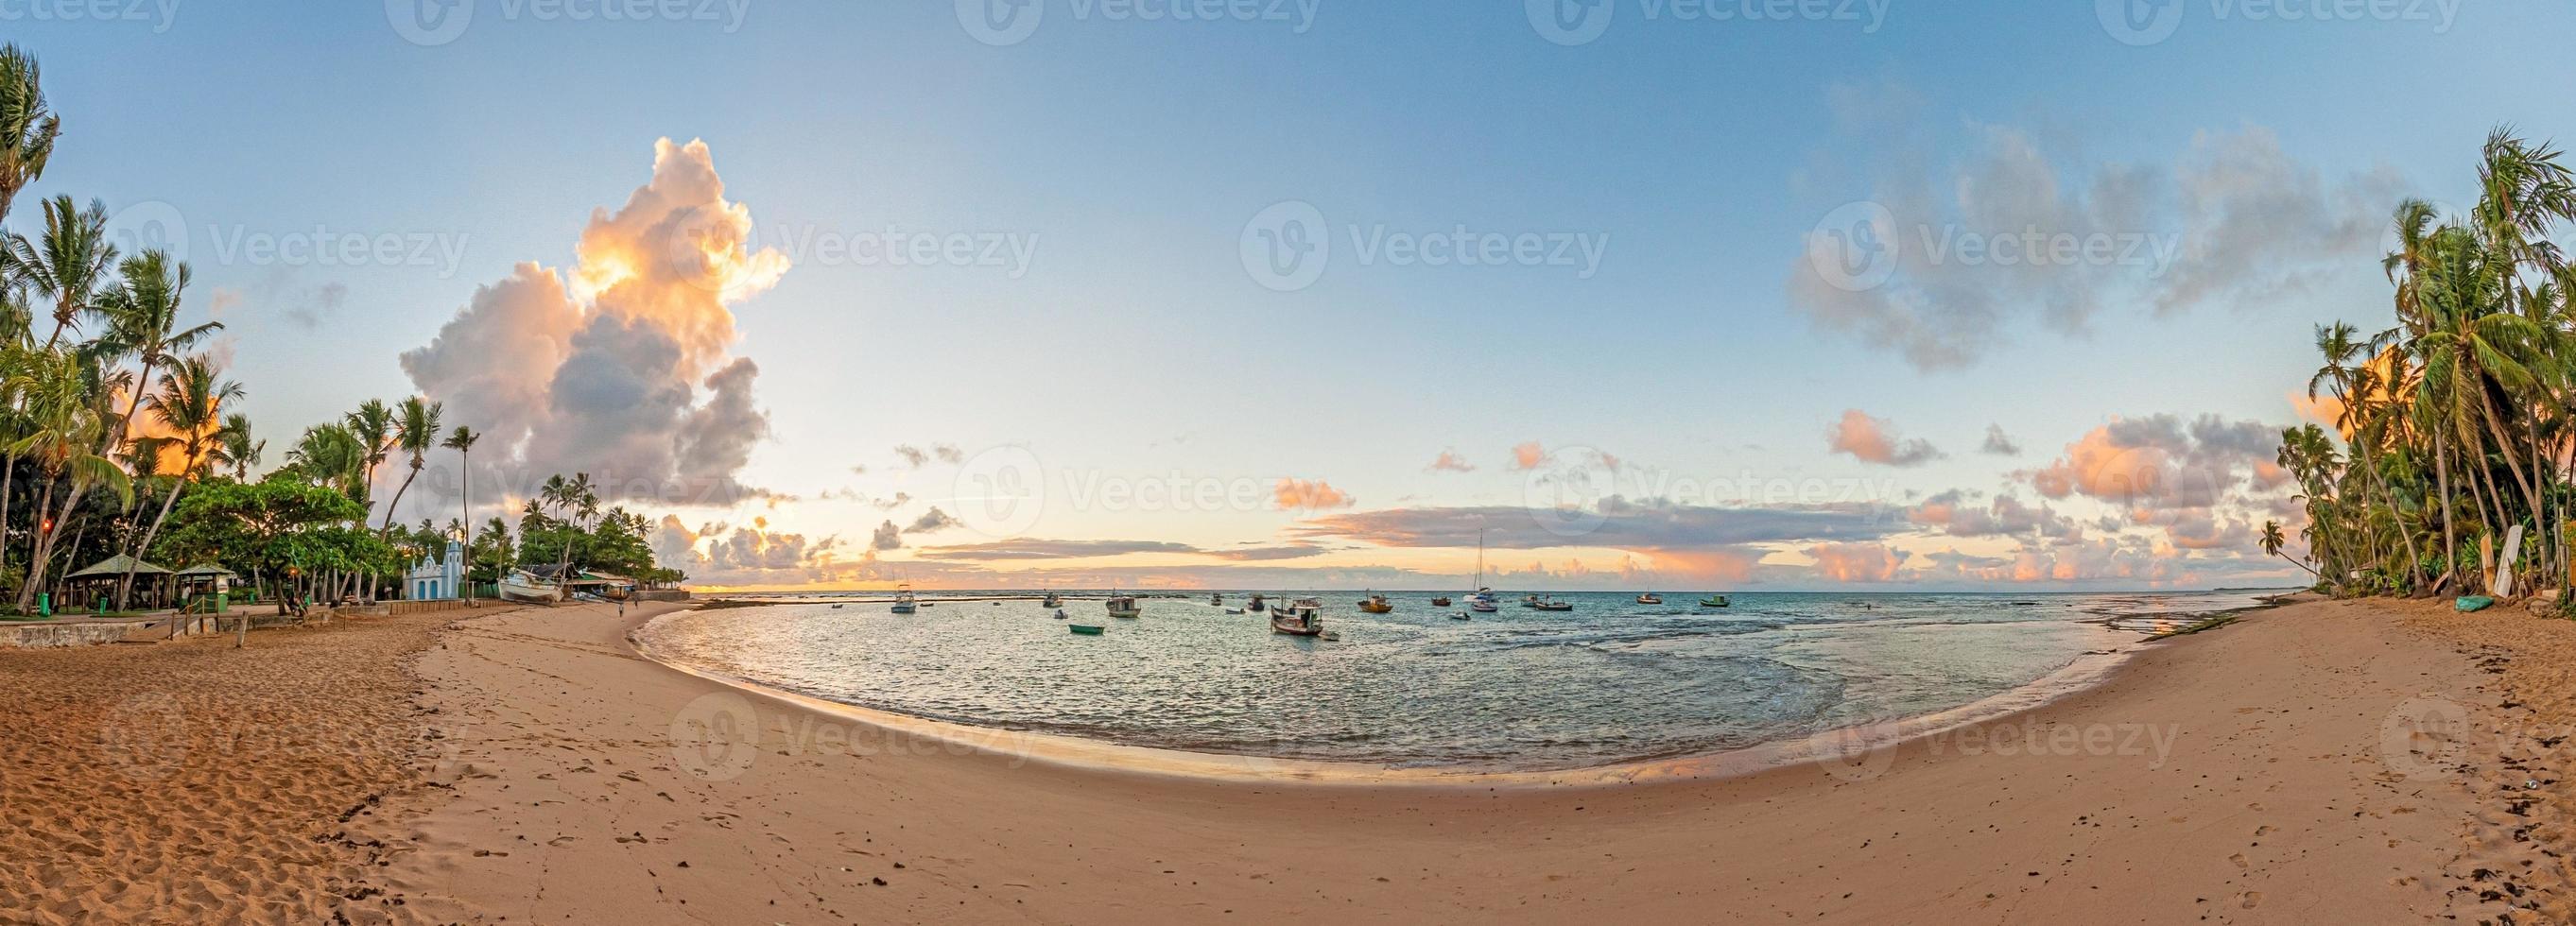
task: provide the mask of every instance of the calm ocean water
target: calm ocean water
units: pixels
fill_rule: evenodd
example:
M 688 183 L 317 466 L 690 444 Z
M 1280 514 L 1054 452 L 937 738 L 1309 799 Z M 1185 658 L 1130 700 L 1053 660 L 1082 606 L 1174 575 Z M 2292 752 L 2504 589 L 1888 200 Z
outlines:
M 1272 635 L 1262 615 L 1229 615 L 1196 597 L 1146 599 L 1141 620 L 1109 620 L 1099 593 L 1067 594 L 1072 622 L 1108 625 L 1104 637 L 1073 636 L 1034 600 L 976 601 L 963 594 L 925 594 L 918 615 L 891 615 L 882 594 L 784 596 L 776 606 L 677 613 L 650 624 L 639 637 L 657 658 L 766 686 L 849 704 L 971 725 L 1074 735 L 1123 744 L 1203 752 L 1444 768 L 1557 769 L 1711 752 L 1958 707 L 2038 680 L 2087 652 L 2140 639 L 2139 631 L 2185 615 L 2250 606 L 2263 591 L 2160 594 L 1735 594 L 1731 609 L 1696 609 L 1699 594 L 1666 593 L 1666 606 L 1636 605 L 1633 593 L 1570 593 L 1574 612 L 1529 611 L 1507 592 L 1502 612 L 1456 623 L 1425 594 L 1389 595 L 1399 609 L 1388 616 L 1361 615 L 1355 593 L 1324 594 L 1326 621 L 1339 643 Z

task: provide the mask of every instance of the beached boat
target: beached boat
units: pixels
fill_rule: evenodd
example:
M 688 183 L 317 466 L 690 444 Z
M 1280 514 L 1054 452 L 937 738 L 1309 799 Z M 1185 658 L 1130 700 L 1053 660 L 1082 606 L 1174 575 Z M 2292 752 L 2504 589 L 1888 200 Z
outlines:
M 1135 596 L 1120 595 L 1111 598 L 1106 602 L 1107 611 L 1112 618 L 1125 619 L 1133 619 L 1141 617 L 1141 608 Z
M 1270 621 L 1274 634 L 1311 637 L 1320 636 L 1323 632 L 1320 616 L 1321 600 L 1313 598 L 1301 598 L 1273 609 Z
M 1102 626 L 1075 624 L 1068 624 L 1071 633 L 1075 635 L 1083 635 L 1098 636 L 1103 635 L 1106 629 Z
M 1644 605 L 1660 605 L 1664 603 L 1663 599 L 1659 595 L 1650 592 L 1638 595 L 1636 599 L 1636 603 Z
M 562 590 L 558 584 L 539 577 L 525 569 L 513 569 L 498 584 L 499 593 L 503 598 L 516 601 L 553 603 L 562 599 Z
M 897 594 L 892 606 L 892 614 L 913 614 L 917 612 L 918 602 L 909 584 L 905 583 L 899 586 Z
M 1060 593 L 1050 591 L 1042 598 L 1041 608 L 1061 608 L 1063 604 L 1063 599 Z
M 1699 603 L 1702 608 L 1728 608 L 1731 603 L 1728 597 L 1724 595 L 1712 595 L 1702 599 Z
M 1382 595 L 1373 595 L 1360 602 L 1359 607 L 1364 613 L 1373 614 L 1387 614 L 1393 612 L 1394 606 Z

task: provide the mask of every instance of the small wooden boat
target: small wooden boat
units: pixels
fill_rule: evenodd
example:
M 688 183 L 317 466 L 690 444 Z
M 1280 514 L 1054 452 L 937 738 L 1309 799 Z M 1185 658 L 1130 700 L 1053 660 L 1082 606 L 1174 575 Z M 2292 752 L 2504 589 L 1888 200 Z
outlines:
M 1712 595 L 1700 600 L 1699 605 L 1705 608 L 1728 608 L 1731 603 L 1728 597 L 1724 595 Z
M 1468 621 L 1472 619 L 1468 612 L 1454 612 L 1448 618 L 1454 621 Z
M 1659 595 L 1650 592 L 1638 595 L 1635 602 L 1642 605 L 1660 605 L 1664 603 L 1663 599 Z
M 1121 595 L 1110 598 L 1106 603 L 1107 611 L 1112 618 L 1123 619 L 1135 619 L 1141 617 L 1141 608 L 1135 596 Z
M 1229 608 L 1224 611 L 1229 615 L 1245 615 L 1246 609 L 1237 607 L 1239 608 Z
M 1078 635 L 1099 636 L 1104 634 L 1106 627 L 1093 625 L 1068 624 L 1071 634 Z
M 1212 606 L 1217 606 L 1222 607 L 1224 604 L 1224 596 L 1220 593 L 1216 594 L 1212 594 L 1209 603 Z
M 1052 618 L 1056 620 L 1065 620 L 1069 619 L 1068 613 L 1059 607 L 1053 613 Z
M 1324 633 L 1320 618 L 1320 599 L 1302 598 L 1272 610 L 1270 621 L 1274 634 L 1310 637 L 1320 636 Z
M 1531 604 L 1531 608 L 1544 612 L 1568 612 L 1573 611 L 1575 607 L 1573 603 L 1559 600 L 1554 597 L 1550 597 Z
M 1058 593 L 1051 591 L 1042 598 L 1041 608 L 1061 608 L 1063 604 L 1063 597 Z
M 540 578 L 525 569 L 513 569 L 498 584 L 498 591 L 503 598 L 516 601 L 553 603 L 562 599 L 561 587 L 554 582 Z
M 1253 613 L 1261 613 L 1265 611 L 1267 607 L 1263 596 L 1258 594 L 1252 595 L 1248 604 L 1249 611 Z
M 909 583 L 900 584 L 898 592 L 892 606 L 892 614 L 913 614 L 917 612 L 918 603 Z
M 1358 604 L 1363 613 L 1376 614 L 1387 614 L 1393 612 L 1394 606 L 1382 595 L 1372 595 Z
M 1448 607 L 1452 605 L 1452 599 L 1445 597 L 1437 597 L 1432 600 L 1432 605 L 1436 607 Z

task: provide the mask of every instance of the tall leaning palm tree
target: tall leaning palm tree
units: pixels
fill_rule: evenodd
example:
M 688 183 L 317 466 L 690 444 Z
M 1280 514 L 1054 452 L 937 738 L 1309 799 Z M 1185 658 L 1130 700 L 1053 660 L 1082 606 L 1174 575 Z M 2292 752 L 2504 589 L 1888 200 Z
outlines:
M 457 525 L 466 551 L 470 554 L 475 544 L 471 526 L 471 473 L 470 452 L 483 435 L 467 426 L 458 426 L 442 444 L 443 448 L 457 450 L 460 455 L 461 503 L 463 518 Z M 461 595 L 469 601 L 472 597 L 472 583 L 467 581 Z
M 160 390 L 149 398 L 149 410 L 167 431 L 177 435 L 181 456 L 172 488 L 165 494 L 158 513 L 134 547 L 132 555 L 137 558 L 149 550 L 181 494 L 191 482 L 205 478 L 221 444 L 226 440 L 227 423 L 221 416 L 222 405 L 242 399 L 246 393 L 239 383 L 222 379 L 215 361 L 202 355 L 179 359 L 164 378 Z M 118 609 L 124 608 L 134 578 L 132 562 L 119 585 Z
M 191 279 L 190 267 L 160 250 L 150 250 L 122 261 L 119 282 L 99 299 L 99 310 L 109 321 L 108 339 L 136 357 L 142 368 L 123 418 L 129 428 L 150 390 L 154 371 L 224 328 L 221 322 L 209 321 L 182 330 L 177 324 L 184 291 Z
M 425 466 L 427 454 L 440 445 L 443 403 L 432 403 L 418 396 L 406 398 L 395 410 L 396 447 L 408 456 L 408 473 L 387 507 L 383 529 L 391 529 L 400 500 Z
M 393 411 L 382 400 L 368 399 L 344 418 L 346 427 L 364 447 L 362 484 L 367 487 L 368 495 L 360 497 L 361 502 L 371 502 L 375 471 L 387 458 L 394 446 L 396 435 Z
M 60 131 L 59 117 L 51 112 L 43 92 L 38 64 L 33 57 L 14 44 L 0 46 L 0 220 L 5 220 L 17 194 L 42 175 Z
M 89 489 L 105 485 L 131 503 L 132 486 L 125 472 L 111 459 L 97 451 L 113 427 L 96 400 L 95 379 L 83 358 L 64 352 L 38 352 L 10 377 L 12 389 L 21 398 L 27 418 L 27 433 L 8 447 L 12 454 L 33 460 L 42 476 L 35 519 L 37 527 L 26 579 L 19 592 L 16 608 L 23 613 L 29 609 L 38 590 L 43 589 L 54 548 L 67 519 L 56 514 L 74 511 Z M 64 489 L 64 498 L 58 507 L 53 497 L 58 486 Z
M 74 328 L 94 310 L 109 271 L 116 262 L 118 251 L 106 234 L 107 215 L 104 203 L 94 199 L 86 209 L 81 209 L 70 195 L 63 195 L 44 202 L 45 228 L 36 240 L 14 235 L 11 244 L 14 259 L 31 287 L 51 298 L 53 330 L 43 345 L 48 351 L 59 343 L 64 330 Z

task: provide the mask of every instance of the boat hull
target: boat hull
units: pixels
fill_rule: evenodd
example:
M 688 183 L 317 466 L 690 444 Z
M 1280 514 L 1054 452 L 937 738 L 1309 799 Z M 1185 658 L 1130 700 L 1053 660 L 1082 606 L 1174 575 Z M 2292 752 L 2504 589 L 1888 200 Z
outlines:
M 1075 635 L 1102 636 L 1105 632 L 1105 628 L 1100 626 L 1075 624 L 1077 625 L 1068 625 L 1070 632 Z

